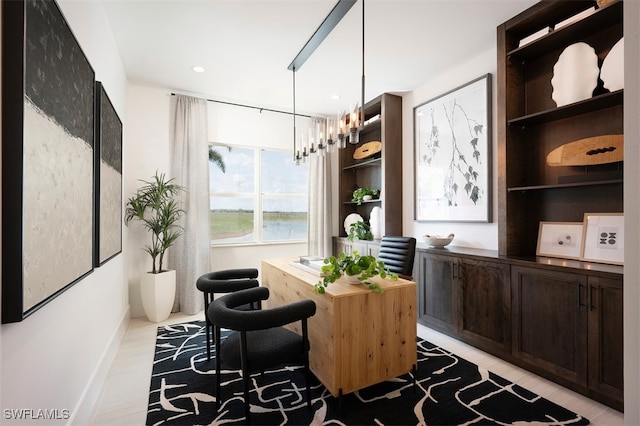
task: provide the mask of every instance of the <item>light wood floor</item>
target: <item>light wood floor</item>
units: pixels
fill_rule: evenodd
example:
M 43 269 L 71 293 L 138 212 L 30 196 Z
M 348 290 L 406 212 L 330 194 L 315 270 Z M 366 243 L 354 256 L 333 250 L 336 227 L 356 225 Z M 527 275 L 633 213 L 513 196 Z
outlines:
M 94 412 L 91 425 L 123 426 L 128 425 L 136 426 L 145 424 L 148 395 L 157 327 L 161 325 L 203 319 L 203 313 L 192 316 L 173 314 L 170 319 L 163 323 L 156 324 L 140 318 L 132 319 L 121 343 Z M 550 400 L 590 419 L 593 425 L 605 425 L 610 426 L 623 425 L 623 414 L 544 379 L 433 330 L 419 325 L 418 330 L 419 336 L 520 385 Z

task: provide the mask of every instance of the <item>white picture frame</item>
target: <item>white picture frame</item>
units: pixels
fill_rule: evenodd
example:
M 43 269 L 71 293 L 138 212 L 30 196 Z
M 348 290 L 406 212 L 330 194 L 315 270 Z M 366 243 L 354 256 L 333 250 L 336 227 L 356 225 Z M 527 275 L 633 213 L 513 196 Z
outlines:
M 555 257 L 569 259 L 580 259 L 582 252 L 583 231 L 584 229 L 583 222 L 552 222 L 542 221 L 539 226 L 536 256 Z
M 619 265 L 624 265 L 624 217 L 623 213 L 584 213 L 584 224 L 583 247 L 581 257 L 581 261 L 586 261 Z

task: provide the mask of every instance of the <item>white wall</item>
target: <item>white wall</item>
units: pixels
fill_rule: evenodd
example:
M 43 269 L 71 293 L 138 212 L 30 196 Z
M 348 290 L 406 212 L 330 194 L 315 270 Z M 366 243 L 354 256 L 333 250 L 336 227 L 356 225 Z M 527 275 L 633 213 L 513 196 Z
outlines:
M 120 339 L 126 327 L 128 316 L 128 296 L 124 278 L 123 253 L 114 258 L 21 322 L 0 326 L 0 409 L 48 409 L 67 410 L 73 423 L 86 424 Z M 102 81 L 126 129 L 125 104 L 125 75 L 110 28 L 107 24 L 101 2 L 60 1 L 60 6 L 96 74 L 96 79 Z M 44 423 L 38 420 L 13 422 L 21 424 Z M 46 424 L 63 424 L 70 420 L 60 419 Z
M 640 150 L 638 142 L 640 138 L 640 124 L 637 119 L 640 108 L 640 82 L 637 77 L 640 73 L 640 1 L 625 1 L 624 6 L 625 70 L 624 129 L 625 139 L 624 149 L 626 166 L 624 170 L 625 187 L 624 192 L 625 234 L 634 237 L 625 239 L 624 313 L 624 342 L 625 424 L 632 425 L 640 424 L 640 354 L 640 265 L 638 261 L 640 254 L 640 241 L 637 236 L 640 235 L 640 201 L 637 184 L 640 180 L 640 170 L 637 166 L 640 161 Z
M 125 201 L 132 196 L 140 185 L 139 180 L 150 180 L 156 172 L 170 174 L 171 97 L 169 89 L 152 88 L 130 84 L 127 87 L 127 97 L 126 101 L 128 125 L 124 131 L 123 167 L 125 174 L 123 185 L 123 197 Z M 151 260 L 149 255 L 143 250 L 144 246 L 150 244 L 150 236 L 140 223 L 133 222 L 124 228 L 124 246 L 126 250 L 125 265 L 126 280 L 129 292 L 131 317 L 145 317 L 140 296 L 139 277 L 145 272 L 151 270 Z
M 170 172 L 172 121 L 174 103 L 170 89 L 128 84 L 127 89 L 127 116 L 129 124 L 125 132 L 124 168 L 127 172 L 124 184 L 124 200 L 134 193 L 139 185 L 138 179 L 148 179 L 157 171 Z M 217 103 L 208 102 L 209 141 L 231 145 L 256 146 L 279 149 L 291 149 L 293 137 L 293 117 L 289 115 Z M 211 270 L 246 267 L 260 268 L 260 259 L 307 254 L 307 244 L 291 244 L 236 245 L 225 247 L 211 247 Z M 148 236 L 141 226 L 132 224 L 125 228 L 125 246 L 128 250 L 125 262 L 132 317 L 143 317 L 144 313 L 139 294 L 139 275 L 150 268 L 149 256 L 141 249 L 148 242 Z M 298 131 L 305 131 L 308 127 L 308 120 L 298 117 L 297 122 Z M 206 96 L 186 93 L 191 96 L 205 98 Z
M 493 223 L 415 222 L 414 217 L 414 148 L 413 108 L 440 95 L 471 81 L 487 73 L 492 73 L 492 109 L 496 112 L 497 104 L 496 80 L 497 60 L 497 51 L 495 47 L 440 76 L 432 78 L 425 84 L 412 92 L 403 95 L 403 215 L 403 235 L 416 237 L 420 243 L 424 234 L 447 235 L 454 232 L 455 237 L 451 245 L 497 250 L 498 246 L 497 211 L 497 126 L 494 118 L 492 125 L 492 174 L 493 178 L 492 189 Z

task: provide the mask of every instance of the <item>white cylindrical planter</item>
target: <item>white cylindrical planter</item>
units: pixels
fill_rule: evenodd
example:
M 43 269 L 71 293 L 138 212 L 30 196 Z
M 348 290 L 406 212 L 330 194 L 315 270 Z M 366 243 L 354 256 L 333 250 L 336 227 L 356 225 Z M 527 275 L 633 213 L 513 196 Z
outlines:
M 160 322 L 166 320 L 170 315 L 174 303 L 176 287 L 176 270 L 168 270 L 157 274 L 147 273 L 142 275 L 140 281 L 141 297 L 144 310 L 148 319 L 153 322 Z

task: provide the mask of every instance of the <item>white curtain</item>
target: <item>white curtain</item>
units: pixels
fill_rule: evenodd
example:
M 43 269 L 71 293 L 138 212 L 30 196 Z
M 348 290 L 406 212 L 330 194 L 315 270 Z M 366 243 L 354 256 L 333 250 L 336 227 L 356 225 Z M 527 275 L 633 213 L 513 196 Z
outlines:
M 210 270 L 209 183 L 207 125 L 207 100 L 176 94 L 172 159 L 172 175 L 178 183 L 187 189 L 182 195 L 182 206 L 185 211 L 181 225 L 184 229 L 184 233 L 169 250 L 169 262 L 172 268 L 176 270 L 177 278 L 177 288 L 173 311 L 180 311 L 187 314 L 195 314 L 203 309 L 202 293 L 198 291 L 195 285 L 197 278 Z
M 323 155 L 313 154 L 309 156 L 309 194 L 308 217 L 308 254 L 323 257 L 327 257 L 332 254 L 331 219 L 332 215 L 331 192 L 331 159 L 332 155 Z

